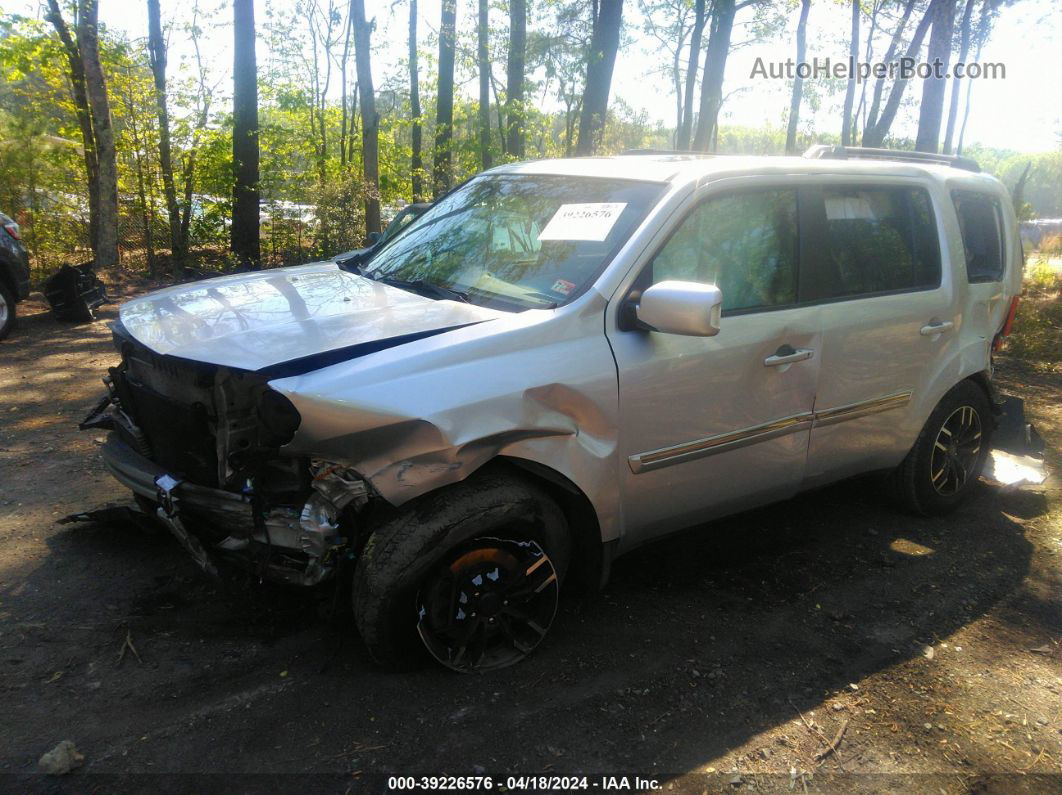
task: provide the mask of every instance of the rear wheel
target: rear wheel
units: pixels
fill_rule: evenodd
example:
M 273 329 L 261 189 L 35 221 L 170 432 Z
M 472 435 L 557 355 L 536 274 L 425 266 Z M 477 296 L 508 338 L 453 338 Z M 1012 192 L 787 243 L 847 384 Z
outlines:
M 0 283 L 0 340 L 4 339 L 10 332 L 14 326 L 16 319 L 16 304 L 14 296 L 8 288 L 2 283 Z
M 566 521 L 557 504 L 537 486 L 497 468 L 419 499 L 380 524 L 371 535 L 358 562 L 353 585 L 354 617 L 363 639 L 376 660 L 389 666 L 403 666 L 425 657 L 424 652 L 451 669 L 463 672 L 492 670 L 517 663 L 533 651 L 547 635 L 557 610 L 560 588 L 572 553 Z
M 894 484 L 905 504 L 916 512 L 929 515 L 939 515 L 953 510 L 974 490 L 990 448 L 993 420 L 989 401 L 983 390 L 971 381 L 963 381 L 946 394 L 928 420 L 913 448 L 893 476 Z

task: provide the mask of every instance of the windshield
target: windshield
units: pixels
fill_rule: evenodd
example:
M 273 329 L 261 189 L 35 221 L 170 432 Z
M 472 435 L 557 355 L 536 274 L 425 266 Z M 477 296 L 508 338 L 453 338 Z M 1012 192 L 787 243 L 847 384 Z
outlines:
M 591 284 L 630 235 L 663 190 L 662 185 L 622 180 L 546 175 L 493 175 L 478 177 L 441 200 L 378 254 L 365 273 L 372 278 L 422 288 L 435 288 L 439 297 L 458 296 L 471 302 L 512 311 L 559 306 L 576 297 Z

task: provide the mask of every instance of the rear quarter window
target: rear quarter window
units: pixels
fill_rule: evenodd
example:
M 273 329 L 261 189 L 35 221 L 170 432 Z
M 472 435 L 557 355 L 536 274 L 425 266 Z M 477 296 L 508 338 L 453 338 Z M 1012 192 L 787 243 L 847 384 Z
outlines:
M 1003 222 L 1002 208 L 996 198 L 973 191 L 955 190 L 952 194 L 964 248 L 967 277 L 969 283 L 1000 281 L 1004 275 Z
M 867 295 L 934 288 L 940 285 L 941 271 L 939 241 L 930 197 L 923 188 L 898 186 L 866 186 L 824 187 L 825 231 L 824 272 L 814 298 L 825 299 L 854 298 Z

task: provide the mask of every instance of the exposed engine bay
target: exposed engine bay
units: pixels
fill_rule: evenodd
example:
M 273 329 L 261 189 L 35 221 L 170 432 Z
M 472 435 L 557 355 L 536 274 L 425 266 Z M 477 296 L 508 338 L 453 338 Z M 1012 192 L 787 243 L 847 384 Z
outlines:
M 113 475 L 136 493 L 139 507 L 164 523 L 206 572 L 217 575 L 216 558 L 252 567 L 262 578 L 311 587 L 331 577 L 343 556 L 352 554 L 356 539 L 355 513 L 369 501 L 369 487 L 357 474 L 340 465 L 308 458 L 281 455 L 280 448 L 292 439 L 301 420 L 290 400 L 268 386 L 266 376 L 258 373 L 157 354 L 135 340 L 117 323 L 113 328 L 115 345 L 123 359 L 104 380 L 109 392 L 80 427 L 111 430 L 104 447 L 104 462 Z

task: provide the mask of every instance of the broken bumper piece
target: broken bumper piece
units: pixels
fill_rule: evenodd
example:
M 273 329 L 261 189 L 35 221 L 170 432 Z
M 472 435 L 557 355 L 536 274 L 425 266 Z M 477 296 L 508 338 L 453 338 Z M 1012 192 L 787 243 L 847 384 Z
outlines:
M 354 500 L 364 500 L 366 492 L 364 482 L 350 480 L 348 473 L 322 464 L 314 484 L 315 488 L 301 508 L 275 506 L 256 517 L 255 508 L 249 496 L 207 487 L 177 478 L 138 452 L 112 433 L 101 448 L 102 458 L 106 468 L 119 482 L 157 506 L 155 513 L 204 571 L 217 577 L 216 559 L 221 558 L 254 568 L 267 579 L 302 586 L 317 585 L 332 576 L 347 543 L 338 518 L 342 508 Z
M 101 448 L 103 463 L 113 477 L 136 494 L 157 503 L 160 496 L 159 478 L 170 476 L 164 469 L 137 452 L 119 438 L 116 433 L 111 433 Z M 211 514 L 235 529 L 253 530 L 254 524 L 252 507 L 241 495 L 180 480 L 169 492 L 170 496 L 179 499 L 182 508 Z
M 186 529 L 179 515 L 179 509 L 175 490 L 181 482 L 167 474 L 156 477 L 157 497 L 158 507 L 156 511 L 157 518 L 162 521 L 204 572 L 213 577 L 218 577 L 218 572 L 214 561 L 199 540 Z
M 1007 489 L 1015 489 L 1025 485 L 1042 485 L 1049 475 L 1044 459 L 1044 443 L 1042 438 L 1027 420 L 1024 409 L 1024 401 L 1017 397 L 1003 395 L 999 399 L 1000 413 L 997 428 L 992 438 L 993 445 L 983 475 L 989 482 Z

